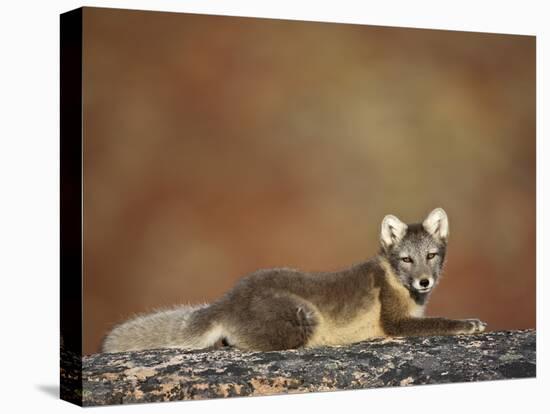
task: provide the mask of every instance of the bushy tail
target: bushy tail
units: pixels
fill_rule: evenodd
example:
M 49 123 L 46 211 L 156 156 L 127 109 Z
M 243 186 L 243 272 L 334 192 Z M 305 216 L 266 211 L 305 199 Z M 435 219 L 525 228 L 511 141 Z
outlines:
M 211 346 L 223 336 L 221 326 L 211 323 L 196 324 L 192 319 L 197 311 L 207 309 L 209 305 L 199 305 L 195 306 L 182 306 L 137 316 L 117 326 L 105 337 L 102 347 L 102 352 L 114 352 L 133 351 L 149 349 L 178 347 L 188 349 L 199 349 Z

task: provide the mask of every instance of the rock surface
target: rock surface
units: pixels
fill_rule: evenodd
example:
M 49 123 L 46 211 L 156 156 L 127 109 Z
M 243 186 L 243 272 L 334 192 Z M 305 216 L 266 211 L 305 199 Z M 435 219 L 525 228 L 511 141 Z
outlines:
M 168 349 L 121 353 L 91 355 L 83 357 L 82 388 L 82 404 L 87 406 L 162 401 L 202 399 L 237 396 L 245 396 L 398 386 L 534 377 L 536 373 L 536 334 L 534 330 L 494 332 L 467 336 L 381 339 L 363 342 L 348 346 L 294 350 L 278 352 L 245 352 L 233 349 L 224 349 L 205 352 Z

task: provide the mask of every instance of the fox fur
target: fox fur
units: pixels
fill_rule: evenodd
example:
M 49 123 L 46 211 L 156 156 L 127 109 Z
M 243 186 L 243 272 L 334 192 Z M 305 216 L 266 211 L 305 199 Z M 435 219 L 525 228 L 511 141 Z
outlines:
M 135 317 L 115 327 L 105 338 L 103 344 L 103 352 L 115 352 L 174 347 L 189 349 L 200 349 L 229 345 L 245 350 L 265 351 L 348 344 L 376 337 L 470 334 L 484 331 L 486 324 L 477 319 L 460 320 L 423 316 L 429 296 L 439 280 L 445 260 L 449 230 L 448 216 L 443 209 L 437 208 L 421 223 L 407 225 L 393 215 L 385 216 L 381 225 L 379 254 L 367 261 L 336 272 L 307 272 L 286 268 L 259 270 L 244 277 L 222 297 L 210 304 L 191 306 L 180 306 Z

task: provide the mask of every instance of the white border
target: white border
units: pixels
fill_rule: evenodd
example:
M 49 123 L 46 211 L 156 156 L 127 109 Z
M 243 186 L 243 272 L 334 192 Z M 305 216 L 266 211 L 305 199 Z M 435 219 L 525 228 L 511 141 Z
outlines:
M 59 13 L 84 5 L 76 1 L 13 1 L 4 5 L 0 14 L 1 63 L 0 68 L 0 195 L 0 289 L 2 358 L 0 382 L 2 412 L 15 412 L 31 410 L 56 413 L 73 412 L 79 409 L 52 396 L 58 381 L 58 268 L 58 190 L 59 158 L 58 141 Z M 292 2 L 288 1 L 214 1 L 121 0 L 117 1 L 89 1 L 85 5 L 91 6 L 173 11 L 382 25 L 537 35 L 537 132 L 537 273 L 538 379 L 340 392 L 292 396 L 266 397 L 128 406 L 105 409 L 120 412 L 204 412 L 237 411 L 266 413 L 304 411 L 313 412 L 388 411 L 463 413 L 467 411 L 481 412 L 518 413 L 548 405 L 548 365 L 544 347 L 544 334 L 548 325 L 542 301 L 548 285 L 542 278 L 549 275 L 547 263 L 541 255 L 547 245 L 548 223 L 548 190 L 541 184 L 548 181 L 548 168 L 544 163 L 548 150 L 548 140 L 544 141 L 544 98 L 548 96 L 548 87 L 543 78 L 543 68 L 548 68 L 548 20 L 543 1 L 375 1 Z

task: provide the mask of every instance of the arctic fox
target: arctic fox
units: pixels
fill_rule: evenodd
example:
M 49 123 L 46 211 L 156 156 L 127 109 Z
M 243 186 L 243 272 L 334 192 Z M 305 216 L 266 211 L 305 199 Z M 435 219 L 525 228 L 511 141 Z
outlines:
M 449 233 L 449 222 L 444 209 L 437 208 L 421 223 L 407 225 L 391 214 L 383 218 L 381 226 L 379 254 L 374 258 L 343 270 L 332 272 L 304 272 L 292 269 L 280 268 L 256 271 L 241 279 L 233 289 L 211 304 L 195 306 L 181 306 L 136 317 L 117 326 L 106 337 L 103 344 L 103 352 L 114 352 L 172 347 L 199 349 L 229 345 L 245 350 L 266 351 L 329 345 L 342 345 L 377 337 L 468 334 L 483 332 L 487 325 L 476 318 L 459 320 L 422 316 L 430 294 L 437 283 L 443 267 Z

